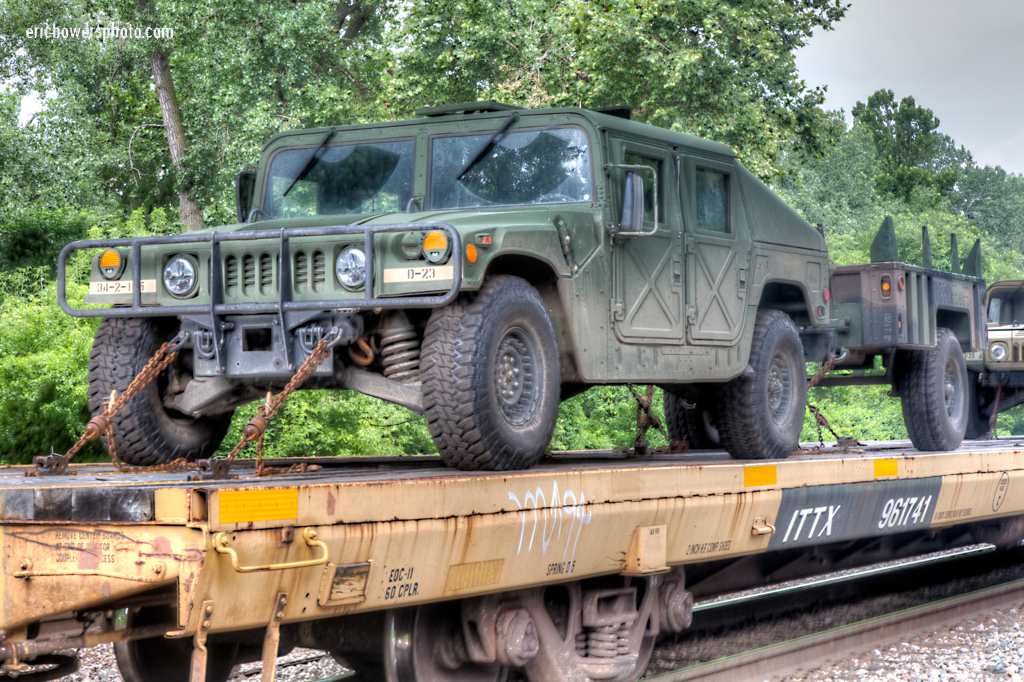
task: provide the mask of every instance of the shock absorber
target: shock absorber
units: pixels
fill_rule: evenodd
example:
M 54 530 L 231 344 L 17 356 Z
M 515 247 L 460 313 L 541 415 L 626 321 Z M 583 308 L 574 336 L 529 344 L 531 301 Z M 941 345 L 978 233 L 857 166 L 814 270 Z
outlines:
M 418 379 L 419 375 L 420 353 L 420 342 L 415 328 L 411 326 L 405 326 L 383 330 L 380 335 L 380 351 L 383 367 L 384 376 L 393 380 L 401 382 Z

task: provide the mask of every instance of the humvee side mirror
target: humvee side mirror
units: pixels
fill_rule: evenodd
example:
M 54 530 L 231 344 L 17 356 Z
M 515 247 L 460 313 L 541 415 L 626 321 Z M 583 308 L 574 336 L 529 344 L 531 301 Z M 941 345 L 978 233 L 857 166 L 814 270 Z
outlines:
M 643 183 L 638 173 L 630 170 L 626 177 L 622 214 L 620 222 L 620 231 L 625 232 L 640 232 L 643 224 L 644 194 Z
M 239 223 L 245 223 L 248 217 L 251 204 L 254 197 L 256 180 L 256 172 L 252 170 L 246 169 L 236 174 L 236 209 Z
M 616 229 L 612 229 L 612 234 L 621 237 L 645 237 L 653 235 L 657 232 L 659 223 L 658 204 L 658 180 L 657 171 L 652 166 L 627 164 L 608 164 L 604 166 L 607 173 L 615 169 L 622 170 L 627 172 L 623 198 L 623 205 L 621 219 Z M 653 214 L 653 229 L 643 232 L 645 196 L 644 187 L 640 173 L 649 172 L 652 176 L 654 216 Z

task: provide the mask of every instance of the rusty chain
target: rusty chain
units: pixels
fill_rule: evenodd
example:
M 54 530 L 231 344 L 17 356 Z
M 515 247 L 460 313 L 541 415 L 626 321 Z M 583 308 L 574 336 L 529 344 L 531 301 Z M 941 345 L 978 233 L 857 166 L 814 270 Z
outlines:
M 814 419 L 819 439 L 819 446 L 813 450 L 818 451 L 824 448 L 823 434 L 822 429 L 827 429 L 836 439 L 837 445 L 845 450 L 851 445 L 860 443 L 854 438 L 839 436 L 831 426 L 821 409 L 814 405 L 808 400 L 807 405 L 808 411 Z M 816 387 L 828 372 L 832 371 L 838 356 L 833 354 L 807 382 L 807 390 Z M 796 453 L 805 452 L 798 447 Z
M 265 468 L 263 463 L 265 450 L 264 441 L 265 433 L 273 416 L 284 403 L 290 394 L 299 388 L 333 351 L 333 341 L 331 336 L 326 336 L 319 341 L 317 345 L 282 391 L 275 397 L 268 391 L 264 402 L 258 409 L 257 415 L 250 420 L 243 429 L 242 437 L 225 459 L 230 463 L 249 444 L 255 441 L 257 458 L 256 469 L 256 477 L 286 471 L 275 468 Z
M 117 455 L 113 427 L 113 417 L 137 394 L 172 363 L 178 354 L 177 344 L 180 338 L 176 338 L 161 345 L 146 365 L 136 376 L 125 391 L 119 395 L 115 389 L 105 404 L 103 412 L 93 417 L 88 423 L 81 438 L 64 454 L 64 460 L 69 461 L 90 441 L 106 434 L 109 454 L 115 466 L 121 471 L 126 471 L 126 467 Z
M 999 410 L 999 406 L 1002 390 L 1006 383 L 1006 379 L 1000 379 L 997 385 L 997 390 L 994 402 L 993 411 L 988 423 L 988 431 L 993 437 L 997 437 L 995 429 Z
M 637 402 L 637 432 L 634 447 L 635 454 L 641 455 L 646 453 L 646 433 L 652 427 L 662 432 L 668 440 L 668 436 L 661 421 L 652 409 L 654 386 L 649 384 L 643 396 L 638 394 L 631 383 L 626 383 L 627 387 Z

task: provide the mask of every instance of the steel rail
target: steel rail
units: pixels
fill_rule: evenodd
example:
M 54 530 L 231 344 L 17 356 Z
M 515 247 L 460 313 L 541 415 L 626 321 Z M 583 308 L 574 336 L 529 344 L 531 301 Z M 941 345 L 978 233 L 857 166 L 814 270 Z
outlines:
M 798 579 L 778 587 L 769 587 L 733 596 L 728 595 L 699 602 L 694 605 L 693 611 L 698 612 L 776 596 L 783 594 L 819 588 L 832 584 L 852 581 L 936 563 L 965 558 L 995 551 L 997 546 L 989 544 L 981 544 L 945 553 L 937 552 L 916 558 L 883 565 L 874 564 L 844 571 L 832 572 L 809 578 Z
M 921 605 L 746 652 L 645 678 L 662 682 L 680 682 L 699 679 L 705 682 L 756 682 L 817 664 L 825 660 L 855 653 L 884 642 L 900 638 L 906 634 L 924 631 L 1024 601 L 1024 578 Z

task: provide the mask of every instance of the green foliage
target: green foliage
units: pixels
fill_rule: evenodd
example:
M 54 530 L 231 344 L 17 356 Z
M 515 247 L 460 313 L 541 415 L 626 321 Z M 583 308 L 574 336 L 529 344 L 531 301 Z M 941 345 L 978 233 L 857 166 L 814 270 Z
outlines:
M 597 386 L 562 403 L 550 450 L 563 450 L 631 448 L 635 442 L 637 422 L 637 403 L 626 386 Z M 666 437 L 659 431 L 650 428 L 647 435 L 647 442 L 651 448 L 668 445 Z M 663 395 L 661 389 L 654 389 L 653 408 L 660 420 L 664 420 L 663 409 Z M 634 386 L 640 396 L 646 390 L 646 386 Z
M 265 439 L 266 455 L 270 457 L 296 457 L 354 455 L 405 455 L 434 453 L 434 448 L 423 418 L 399 406 L 350 391 L 300 391 L 290 396 L 269 426 Z M 258 404 L 249 404 L 237 410 L 228 434 L 218 454 L 226 456 L 241 438 L 243 426 L 256 414 Z M 255 457 L 255 446 L 249 446 L 242 456 Z
M 86 383 L 86 373 L 96 322 L 68 317 L 55 304 L 55 286 L 48 285 L 37 293 L 24 296 L 8 295 L 0 303 L 0 461 L 7 463 L 26 463 L 35 456 L 64 451 L 76 441 L 89 417 Z M 5 288 L 17 289 L 20 272 L 14 271 L 0 278 Z M 83 459 L 101 456 L 100 446 L 94 442 L 83 454 Z M 79 306 L 84 293 L 82 288 L 72 287 L 71 297 Z
M 812 154 L 824 149 L 826 120 L 820 108 L 824 91 L 807 88 L 796 72 L 793 53 L 817 29 L 827 29 L 845 13 L 845 5 L 831 0 L 747 2 L 640 0 L 629 2 L 568 3 L 546 0 L 531 3 L 479 2 L 472 0 L 437 0 L 405 6 L 403 19 L 390 43 L 395 47 L 386 97 L 396 115 L 405 115 L 416 105 L 492 99 L 534 107 L 555 106 L 595 107 L 631 104 L 637 120 L 725 142 L 736 148 L 749 168 L 764 178 L 777 174 L 776 159 L 785 145 L 793 144 Z
M 877 150 L 880 166 L 875 182 L 881 193 L 891 195 L 909 203 L 923 190 L 930 196 L 945 196 L 952 193 L 964 169 L 974 164 L 969 152 L 962 148 L 957 149 L 951 138 L 937 132 L 939 121 L 930 109 L 917 106 L 913 97 L 905 97 L 897 104 L 892 90 L 878 90 L 868 98 L 867 105 L 859 101 L 852 110 L 853 118 L 870 130 Z

